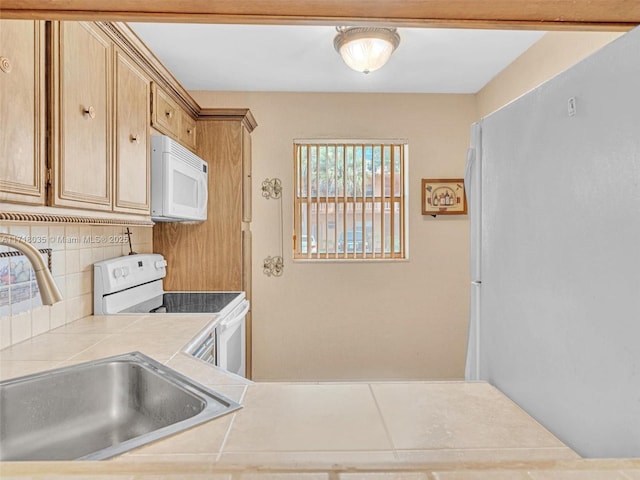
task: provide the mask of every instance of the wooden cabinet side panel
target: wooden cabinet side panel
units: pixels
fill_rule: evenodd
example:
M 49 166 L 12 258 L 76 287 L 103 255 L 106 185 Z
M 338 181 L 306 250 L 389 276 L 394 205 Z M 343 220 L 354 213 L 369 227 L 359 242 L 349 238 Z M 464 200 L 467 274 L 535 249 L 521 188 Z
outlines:
M 55 133 L 56 145 L 53 164 L 54 168 L 52 205 L 105 210 L 111 210 L 111 185 L 112 179 L 111 168 L 112 90 L 111 43 L 95 26 L 82 22 L 62 22 L 56 25 L 54 37 L 54 104 L 53 126 Z
M 128 212 L 150 214 L 150 170 L 149 119 L 150 81 L 132 61 L 117 49 L 115 65 L 116 70 L 115 135 L 115 185 L 114 210 Z
M 250 134 L 244 126 L 242 130 L 243 144 L 242 150 L 243 166 L 243 222 L 251 222 L 252 218 L 252 164 L 251 141 Z
M 242 290 L 246 292 L 246 296 L 250 301 L 252 298 L 252 233 L 250 229 L 250 224 L 243 222 L 242 233 Z
M 253 309 L 252 298 L 252 234 L 249 223 L 244 223 L 242 233 L 242 266 L 243 270 L 242 287 L 246 294 L 246 297 L 249 301 L 251 305 L 245 321 L 245 337 L 246 355 L 245 362 L 246 366 L 247 378 L 252 378 L 252 319 L 251 310 Z
M 0 71 L 0 123 L 2 131 L 0 138 L 0 201 L 6 201 L 42 205 L 45 201 L 45 69 L 45 22 L 24 20 L 0 20 L 0 56 L 4 58 Z
M 153 242 L 154 252 L 162 254 L 168 263 L 167 274 L 164 280 L 164 288 L 168 291 L 197 290 L 207 290 L 203 288 L 196 288 L 201 283 L 201 279 L 194 276 L 192 269 L 194 265 L 199 266 L 200 262 L 199 257 L 205 251 L 206 245 L 207 225 L 203 223 L 194 224 L 172 223 L 158 223 L 153 228 Z
M 199 136 L 197 154 L 209 163 L 209 191 L 207 221 L 195 224 L 157 224 L 154 228 L 154 250 L 165 255 L 169 265 L 165 285 L 166 290 L 242 290 L 243 285 L 242 242 L 242 183 L 241 126 L 239 122 L 217 121 L 202 121 L 198 124 Z

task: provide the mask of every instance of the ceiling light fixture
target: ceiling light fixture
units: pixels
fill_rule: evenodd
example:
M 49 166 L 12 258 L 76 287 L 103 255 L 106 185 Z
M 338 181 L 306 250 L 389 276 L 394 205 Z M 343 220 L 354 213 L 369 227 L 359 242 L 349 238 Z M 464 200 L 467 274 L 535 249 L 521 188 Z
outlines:
M 388 61 L 391 55 L 400 43 L 400 38 L 396 28 L 378 27 L 350 27 L 340 26 L 335 29 L 339 32 L 334 39 L 334 46 L 346 64 L 354 70 L 367 74 L 380 68 Z

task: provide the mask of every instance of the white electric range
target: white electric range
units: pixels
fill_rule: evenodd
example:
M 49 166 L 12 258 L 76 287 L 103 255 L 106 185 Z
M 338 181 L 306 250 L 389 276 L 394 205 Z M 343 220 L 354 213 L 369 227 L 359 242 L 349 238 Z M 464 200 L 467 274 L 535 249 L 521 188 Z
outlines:
M 163 279 L 166 275 L 167 262 L 161 254 L 135 254 L 104 260 L 94 264 L 94 315 L 131 314 L 167 314 L 176 316 L 176 322 L 181 315 L 201 314 L 211 314 L 212 320 L 189 345 L 185 351 L 202 360 L 244 377 L 246 376 L 245 365 L 245 318 L 250 306 L 244 292 L 213 292 L 209 291 L 165 292 L 163 288 Z

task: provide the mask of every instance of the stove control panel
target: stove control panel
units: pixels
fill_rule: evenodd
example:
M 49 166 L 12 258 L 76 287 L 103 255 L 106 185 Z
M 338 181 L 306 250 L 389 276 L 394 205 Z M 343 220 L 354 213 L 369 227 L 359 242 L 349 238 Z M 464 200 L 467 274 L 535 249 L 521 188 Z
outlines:
M 163 256 L 159 254 L 137 254 L 113 258 L 94 263 L 94 294 L 99 297 L 154 281 L 160 280 L 166 276 L 166 269 L 167 263 Z

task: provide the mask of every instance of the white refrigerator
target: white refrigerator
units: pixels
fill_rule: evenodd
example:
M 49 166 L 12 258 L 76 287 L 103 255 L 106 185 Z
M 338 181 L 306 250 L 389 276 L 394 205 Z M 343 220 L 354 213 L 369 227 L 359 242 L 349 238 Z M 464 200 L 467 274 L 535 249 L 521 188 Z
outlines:
M 471 296 L 466 376 L 470 380 L 484 380 L 492 383 L 577 452 L 586 457 L 640 457 L 640 29 L 635 29 L 532 91 L 478 122 L 472 128 L 472 143 L 468 156 L 467 181 L 471 227 Z
M 470 134 L 471 144 L 467 152 L 466 168 L 464 179 L 470 225 L 470 299 L 467 354 L 465 368 L 465 378 L 470 381 L 480 380 L 479 361 L 480 346 L 479 341 L 480 304 L 482 280 L 481 275 L 482 268 L 481 241 L 482 198 L 481 191 L 482 170 L 481 166 L 482 140 L 480 122 L 472 125 Z

